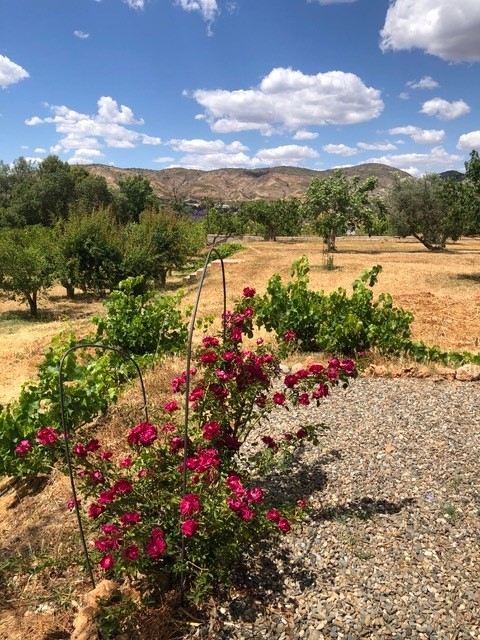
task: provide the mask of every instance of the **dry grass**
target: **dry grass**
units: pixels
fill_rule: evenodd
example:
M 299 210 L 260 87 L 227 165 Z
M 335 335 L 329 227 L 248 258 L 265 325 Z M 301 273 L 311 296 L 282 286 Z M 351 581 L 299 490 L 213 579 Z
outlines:
M 288 279 L 291 262 L 302 255 L 307 255 L 311 266 L 310 281 L 313 288 L 331 291 L 340 286 L 348 289 L 360 271 L 376 264 L 384 265 L 376 291 L 392 293 L 396 304 L 415 313 L 414 337 L 444 349 L 477 350 L 480 337 L 480 239 L 464 240 L 453 245 L 445 253 L 429 253 L 417 243 L 410 240 L 343 238 L 338 241 L 339 252 L 334 256 L 335 270 L 322 270 L 324 259 L 321 242 L 277 243 L 250 243 L 230 261 L 226 261 L 227 295 L 229 301 L 241 295 L 244 285 L 253 286 L 260 292 L 264 291 L 270 274 L 277 272 Z M 44 640 L 69 636 L 74 611 L 71 601 L 79 601 L 89 585 L 81 567 L 64 562 L 80 554 L 73 515 L 66 512 L 65 505 L 70 495 L 69 483 L 61 473 L 55 472 L 45 481 L 3 491 L 0 484 L 0 640 Z M 3 366 L 0 372 L 0 402 L 14 398 L 24 380 L 32 378 L 36 366 L 52 336 L 66 327 L 85 333 L 90 330 L 88 317 L 101 311 L 100 302 L 83 299 L 71 304 L 59 298 L 60 290 L 42 303 L 43 318 L 33 323 L 18 312 L 16 303 L 0 300 L 0 333 L 4 335 L 0 347 Z M 138 387 L 134 386 L 124 394 L 121 404 L 111 410 L 108 417 L 90 428 L 109 446 L 119 452 L 119 440 L 131 423 L 142 416 L 142 401 Z M 166 399 L 171 378 L 185 367 L 183 360 L 177 359 L 163 364 L 146 378 L 150 417 L 155 420 L 156 410 Z M 222 284 L 219 267 L 212 266 L 205 281 L 200 302 L 200 314 L 221 312 Z M 196 295 L 196 285 L 188 285 L 184 304 L 193 302 Z M 151 619 L 145 621 L 145 629 L 157 614 L 151 611 Z

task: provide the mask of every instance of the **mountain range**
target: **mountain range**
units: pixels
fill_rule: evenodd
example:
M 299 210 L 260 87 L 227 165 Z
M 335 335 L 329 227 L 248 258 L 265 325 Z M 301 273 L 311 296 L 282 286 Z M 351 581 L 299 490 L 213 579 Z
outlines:
M 128 168 L 120 168 L 98 164 L 84 166 L 92 173 L 105 178 L 109 187 L 115 187 L 119 180 L 131 175 L 140 174 L 149 180 L 156 195 L 163 199 L 181 199 L 193 201 L 200 201 L 207 198 L 217 203 L 236 202 L 259 199 L 273 200 L 294 197 L 302 197 L 313 178 L 324 178 L 333 174 L 333 169 L 318 171 L 304 168 L 283 166 L 257 169 L 236 169 L 228 168 L 209 171 L 179 168 L 171 168 L 159 170 Z M 408 173 L 384 164 L 367 163 L 341 169 L 348 177 L 359 176 L 362 181 L 373 175 L 378 179 L 377 192 L 381 192 L 388 188 L 395 177 L 410 177 Z

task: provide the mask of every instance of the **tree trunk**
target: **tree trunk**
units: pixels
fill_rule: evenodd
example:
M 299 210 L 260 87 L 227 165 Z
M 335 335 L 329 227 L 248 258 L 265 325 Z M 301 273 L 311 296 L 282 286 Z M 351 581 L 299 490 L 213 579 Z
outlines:
M 26 296 L 30 311 L 30 315 L 33 317 L 37 316 L 38 309 L 37 304 L 37 293 L 36 291 L 32 293 L 27 293 Z
M 66 292 L 66 296 L 69 300 L 73 300 L 75 297 L 75 290 L 74 286 L 69 283 L 63 283 L 64 288 L 65 286 Z
M 336 233 L 334 229 L 331 229 L 327 240 L 327 251 L 330 252 L 335 252 L 336 250 Z

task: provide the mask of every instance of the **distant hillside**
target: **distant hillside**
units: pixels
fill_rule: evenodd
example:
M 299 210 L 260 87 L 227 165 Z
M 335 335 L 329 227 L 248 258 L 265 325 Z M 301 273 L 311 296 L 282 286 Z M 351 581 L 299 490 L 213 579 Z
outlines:
M 220 169 L 208 171 L 175 168 L 159 170 L 139 169 L 124 169 L 97 164 L 84 167 L 93 173 L 104 177 L 110 187 L 114 187 L 119 180 L 129 175 L 140 174 L 149 179 L 156 195 L 163 198 L 177 198 L 199 200 L 210 197 L 213 201 L 222 203 L 259 199 L 267 199 L 272 200 L 291 197 L 302 197 L 314 177 L 328 177 L 334 170 L 317 171 L 304 168 L 282 166 L 273 168 L 253 169 Z M 411 175 L 403 171 L 383 164 L 368 163 L 342 169 L 347 176 L 359 175 L 362 180 L 374 175 L 378 178 L 378 191 L 384 190 L 390 185 L 395 176 L 406 177 Z

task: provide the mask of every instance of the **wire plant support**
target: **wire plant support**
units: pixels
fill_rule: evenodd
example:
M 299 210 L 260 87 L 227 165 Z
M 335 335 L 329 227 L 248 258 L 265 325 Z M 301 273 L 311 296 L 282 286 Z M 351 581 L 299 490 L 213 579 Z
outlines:
M 148 422 L 148 412 L 145 388 L 142 373 L 137 363 L 129 354 L 117 347 L 112 346 L 99 343 L 82 343 L 70 347 L 63 355 L 60 361 L 58 377 L 60 401 L 60 419 L 64 438 L 65 450 L 65 454 L 68 470 L 72 492 L 73 501 L 82 545 L 88 573 L 92 584 L 92 588 L 95 588 L 96 584 L 89 555 L 83 526 L 80 513 L 79 502 L 77 498 L 73 469 L 69 447 L 69 435 L 67 429 L 67 423 L 65 415 L 65 388 L 63 376 L 63 369 L 64 363 L 69 354 L 77 350 L 90 348 L 113 351 L 131 361 L 134 365 L 140 381 L 143 401 L 143 408 L 146 422 Z
M 69 445 L 69 435 L 65 409 L 66 403 L 64 375 L 64 363 L 69 354 L 77 350 L 84 349 L 110 350 L 117 353 L 133 363 L 140 382 L 143 401 L 143 407 L 145 422 L 149 422 L 146 393 L 143 377 L 139 366 L 131 355 L 117 347 L 100 343 L 82 343 L 73 346 L 66 350 L 59 363 L 58 381 L 60 401 L 60 417 L 65 446 L 65 455 L 72 493 L 74 507 L 87 570 L 93 589 L 96 585 L 88 549 L 78 501 L 71 455 Z M 182 498 L 186 495 L 187 473 L 186 462 L 188 455 L 188 439 L 190 376 L 193 337 L 201 294 L 211 254 L 216 254 L 220 262 L 222 277 L 223 303 L 222 327 L 224 341 L 226 333 L 226 282 L 224 260 L 214 245 L 206 255 L 201 277 L 198 285 L 196 298 L 190 321 L 188 336 L 186 360 L 186 374 L 184 408 L 184 438 L 182 488 Z M 181 550 L 181 565 L 180 582 L 181 596 L 183 601 L 185 590 L 185 570 L 186 550 L 185 537 L 182 535 Z

